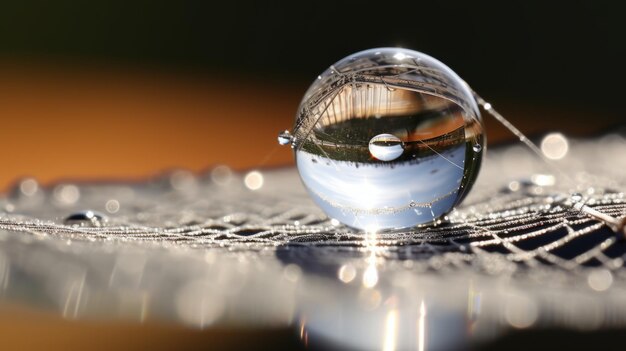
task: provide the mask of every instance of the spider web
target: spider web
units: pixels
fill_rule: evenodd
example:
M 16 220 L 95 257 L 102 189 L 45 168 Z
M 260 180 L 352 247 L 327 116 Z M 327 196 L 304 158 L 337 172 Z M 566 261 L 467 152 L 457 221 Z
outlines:
M 68 317 L 120 314 L 121 306 L 133 316 L 175 319 L 201 327 L 225 321 L 239 323 L 292 323 L 313 300 L 323 295 L 320 285 L 332 290 L 339 301 L 352 300 L 350 292 L 430 296 L 459 288 L 459 292 L 434 297 L 437 306 L 442 304 L 466 314 L 470 321 L 482 321 L 476 335 L 493 333 L 493 326 L 528 327 L 532 325 L 549 325 L 589 328 L 626 325 L 625 281 L 626 242 L 604 223 L 566 205 L 563 199 L 579 192 L 588 207 L 617 218 L 626 215 L 625 196 L 626 138 L 615 133 L 591 140 L 570 140 L 569 153 L 558 165 L 571 179 L 565 180 L 548 173 L 541 161 L 519 144 L 490 150 L 477 184 L 464 203 L 435 225 L 399 232 L 367 234 L 333 223 L 309 199 L 294 168 L 262 170 L 257 174 L 233 173 L 223 166 L 198 176 L 181 170 L 142 183 L 62 183 L 43 190 L 31 180 L 22 180 L 2 202 L 4 211 L 0 217 L 0 290 L 6 298 L 25 298 L 34 303 L 44 301 Z M 84 220 L 81 225 L 63 223 L 70 214 L 91 209 L 105 214 L 101 220 Z M 251 175 L 258 181 L 261 176 L 263 185 L 256 191 L 245 185 Z M 195 308 L 208 296 L 222 307 Z M 317 292 L 295 293 L 294 286 L 307 286 Z M 373 284 L 367 280 L 373 266 L 376 274 Z M 475 296 L 482 297 L 479 309 Z M 407 307 L 415 301 L 402 300 Z

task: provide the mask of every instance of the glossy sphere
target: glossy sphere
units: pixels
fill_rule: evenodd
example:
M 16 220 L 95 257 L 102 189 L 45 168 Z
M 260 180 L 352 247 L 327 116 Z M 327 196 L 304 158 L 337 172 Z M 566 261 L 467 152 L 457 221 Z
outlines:
M 477 176 L 484 148 L 483 128 L 479 111 L 471 90 L 452 70 L 432 57 L 415 51 L 396 48 L 381 48 L 360 52 L 347 57 L 334 64 L 316 79 L 306 93 L 300 105 L 290 142 L 295 151 L 296 163 L 303 182 L 313 199 L 329 216 L 351 227 L 372 231 L 406 228 L 435 221 L 448 212 L 464 198 Z

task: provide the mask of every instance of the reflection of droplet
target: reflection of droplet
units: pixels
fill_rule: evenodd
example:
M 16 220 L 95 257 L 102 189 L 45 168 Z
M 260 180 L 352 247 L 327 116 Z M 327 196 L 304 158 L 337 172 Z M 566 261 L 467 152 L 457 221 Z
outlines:
M 73 225 L 89 227 L 101 227 L 106 220 L 106 217 L 105 215 L 90 210 L 86 210 L 88 211 L 83 211 L 74 213 L 65 218 L 64 223 L 67 225 Z
M 286 130 L 278 134 L 278 143 L 281 145 L 286 145 L 292 142 L 292 136 L 288 130 Z
M 479 144 L 475 144 L 473 147 L 474 152 L 478 152 L 482 151 L 482 146 Z
M 399 138 L 393 135 L 389 134 L 379 134 L 372 138 L 369 142 L 369 150 L 372 156 L 382 161 L 391 161 L 398 158 L 403 153 L 403 149 L 402 142 Z

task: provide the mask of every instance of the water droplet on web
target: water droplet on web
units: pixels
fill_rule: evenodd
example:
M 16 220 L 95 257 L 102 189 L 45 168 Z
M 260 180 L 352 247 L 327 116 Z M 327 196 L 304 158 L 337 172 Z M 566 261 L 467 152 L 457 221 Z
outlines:
M 286 130 L 281 132 L 280 132 L 277 139 L 278 139 L 278 143 L 281 145 L 285 145 L 290 144 L 292 140 L 292 136 L 288 130 Z
M 64 219 L 64 224 L 68 225 L 86 227 L 99 227 L 103 225 L 107 221 L 107 217 L 100 213 L 90 210 L 73 213 Z
M 582 194 L 578 193 L 573 193 L 570 198 L 573 203 L 577 203 L 583 200 L 583 198 Z
M 355 228 L 364 229 L 374 226 L 381 229 L 400 229 L 433 222 L 447 213 L 464 198 L 476 179 L 485 145 L 482 122 L 474 96 L 465 83 L 442 63 L 426 55 L 410 50 L 394 48 L 382 48 L 353 54 L 333 65 L 314 81 L 302 100 L 292 133 L 298 171 L 310 195 L 329 217 Z M 430 211 L 415 210 L 430 207 Z
M 402 141 L 397 137 L 393 135 L 389 134 L 380 134 L 375 136 L 370 140 L 368 148 L 372 156 L 379 160 L 384 161 L 391 161 L 396 159 L 404 152 Z

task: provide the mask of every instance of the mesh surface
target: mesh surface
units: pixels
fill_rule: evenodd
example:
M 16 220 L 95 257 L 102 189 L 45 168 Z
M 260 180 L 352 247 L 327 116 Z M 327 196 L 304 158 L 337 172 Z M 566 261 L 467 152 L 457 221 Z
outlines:
M 233 174 L 221 167 L 199 177 L 180 170 L 148 182 L 132 184 L 61 184 L 42 190 L 31 180 L 24 180 L 3 200 L 5 212 L 1 215 L 0 284 L 6 299 L 19 299 L 47 306 L 71 317 L 100 315 L 179 320 L 197 326 L 217 324 L 296 324 L 327 339 L 361 348 L 382 341 L 386 329 L 375 323 L 388 323 L 390 310 L 407 325 L 418 325 L 428 309 L 429 344 L 448 347 L 456 342 L 493 335 L 505 327 L 560 326 L 584 329 L 626 325 L 626 270 L 624 266 L 626 243 L 604 223 L 566 205 L 564 200 L 579 192 L 588 207 L 618 218 L 626 215 L 626 177 L 626 138 L 614 133 L 594 140 L 570 141 L 568 156 L 558 162 L 566 177 L 550 175 L 542 163 L 519 144 L 490 150 L 476 186 L 464 203 L 435 226 L 426 226 L 403 232 L 366 234 L 333 223 L 309 200 L 294 169 L 261 170 L 262 187 L 250 191 L 250 181 L 259 185 L 258 174 Z M 64 222 L 69 215 L 90 209 L 105 214 L 103 220 L 87 219 L 83 222 Z M 419 345 L 419 335 L 398 336 L 398 345 Z M 454 331 L 449 319 L 460 325 L 471 325 L 471 333 Z M 364 329 L 381 330 L 359 337 Z M 445 321 L 445 334 L 436 326 Z M 341 332 L 332 327 L 343 322 Z

